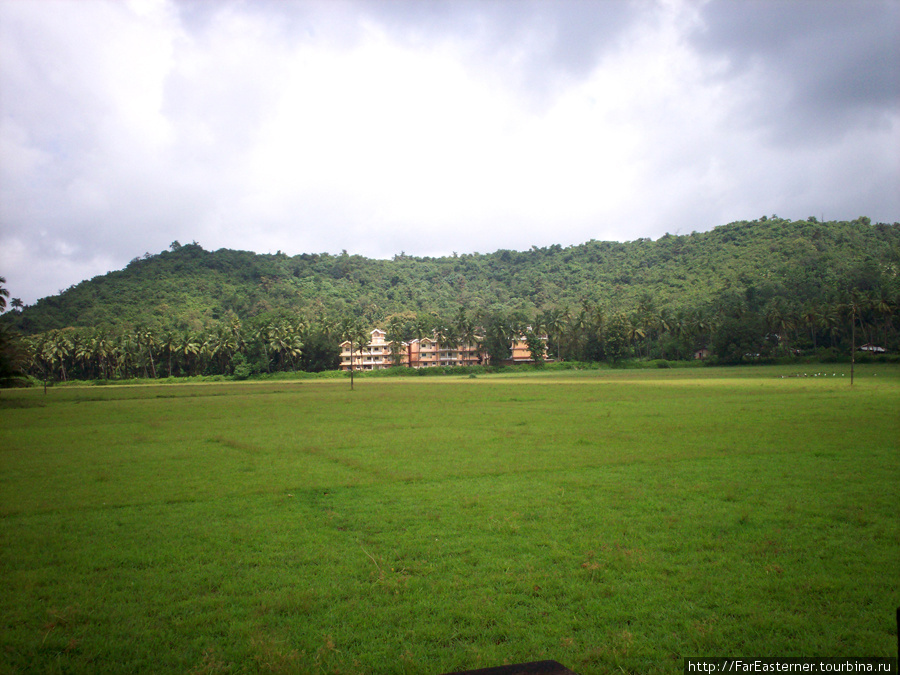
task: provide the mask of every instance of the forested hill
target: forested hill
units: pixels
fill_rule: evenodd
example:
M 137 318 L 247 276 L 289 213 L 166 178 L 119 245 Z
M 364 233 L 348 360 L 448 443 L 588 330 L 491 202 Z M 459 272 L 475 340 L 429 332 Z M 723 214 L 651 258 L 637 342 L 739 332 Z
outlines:
M 711 231 L 621 243 L 594 241 L 565 248 L 558 245 L 519 252 L 508 250 L 430 258 L 396 255 L 391 261 L 346 254 L 262 254 L 230 250 L 206 251 L 199 244 L 172 245 L 171 250 L 134 259 L 126 268 L 81 283 L 18 312 L 7 312 L 2 319 L 26 334 L 71 326 L 200 330 L 233 315 L 243 319 L 288 313 L 312 320 L 352 317 L 368 325 L 383 325 L 387 317 L 400 313 L 455 315 L 461 307 L 472 315 L 514 312 L 527 318 L 552 307 L 593 305 L 626 312 L 648 302 L 658 308 L 698 310 L 737 297 L 760 308 L 777 297 L 793 305 L 839 302 L 851 289 L 895 299 L 900 291 L 900 224 L 872 224 L 867 217 L 848 222 L 789 221 L 775 217 L 720 226 Z

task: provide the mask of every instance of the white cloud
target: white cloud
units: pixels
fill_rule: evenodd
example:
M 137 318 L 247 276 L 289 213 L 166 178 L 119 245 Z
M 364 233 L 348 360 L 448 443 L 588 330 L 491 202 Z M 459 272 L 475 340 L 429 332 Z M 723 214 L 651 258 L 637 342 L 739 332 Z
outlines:
M 823 19 L 795 46 L 790 31 L 779 37 L 780 71 L 739 34 L 742 5 L 670 0 L 653 5 L 605 2 L 551 3 L 305 3 L 39 2 L 0 0 L 0 267 L 13 294 L 29 302 L 179 239 L 219 247 L 294 253 L 348 250 L 382 258 L 400 252 L 429 255 L 640 237 L 707 229 L 723 222 L 762 215 L 898 218 L 898 91 L 877 92 L 847 113 L 797 106 L 796 91 L 827 91 L 830 73 L 805 56 L 820 34 L 834 53 L 846 13 Z M 828 63 L 865 65 L 870 46 L 855 54 L 834 54 Z M 754 35 L 764 35 L 778 6 L 762 4 Z M 779 140 L 804 125 L 816 130 L 794 144 Z M 883 85 L 891 76 L 873 72 L 869 82 Z M 866 27 L 855 22 L 853 45 Z

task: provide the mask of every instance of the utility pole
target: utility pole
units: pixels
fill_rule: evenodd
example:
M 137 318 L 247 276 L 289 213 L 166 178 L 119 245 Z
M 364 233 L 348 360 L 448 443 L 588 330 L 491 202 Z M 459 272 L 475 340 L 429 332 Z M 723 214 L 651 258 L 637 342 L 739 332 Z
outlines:
M 851 299 L 851 315 L 852 319 L 851 332 L 851 379 L 850 383 L 852 388 L 854 380 L 855 350 L 855 333 L 856 311 L 856 303 Z

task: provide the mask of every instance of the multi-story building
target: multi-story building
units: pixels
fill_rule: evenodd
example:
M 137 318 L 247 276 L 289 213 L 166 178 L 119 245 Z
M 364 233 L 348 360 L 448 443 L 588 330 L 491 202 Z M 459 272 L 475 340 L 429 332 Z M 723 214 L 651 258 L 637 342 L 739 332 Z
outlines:
M 351 345 L 350 341 L 341 342 L 341 370 L 350 370 L 351 365 L 356 370 L 372 370 L 386 368 L 394 365 L 391 356 L 391 346 L 386 340 L 386 332 L 376 328 L 371 333 L 371 339 L 367 346 L 355 350 L 351 355 Z
M 341 370 L 351 370 L 351 355 L 353 370 L 375 370 L 387 368 L 397 365 L 419 368 L 425 367 L 482 365 L 487 363 L 487 355 L 483 353 L 478 342 L 457 344 L 446 342 L 442 343 L 436 339 L 427 337 L 393 345 L 387 341 L 385 330 L 374 329 L 368 344 L 351 352 L 351 345 L 349 341 L 341 342 Z M 524 338 L 519 338 L 511 342 L 511 354 L 510 361 L 514 363 L 526 363 L 531 361 L 531 356 Z

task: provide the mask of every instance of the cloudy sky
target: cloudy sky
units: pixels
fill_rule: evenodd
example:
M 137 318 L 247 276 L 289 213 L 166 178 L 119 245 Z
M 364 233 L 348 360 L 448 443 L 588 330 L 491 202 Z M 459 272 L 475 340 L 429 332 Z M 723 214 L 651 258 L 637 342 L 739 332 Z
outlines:
M 341 252 L 388 259 L 395 254 L 433 255 L 647 237 L 707 230 L 720 224 L 772 214 L 787 217 L 900 221 L 900 0 L 528 0 L 190 1 L 0 0 L 0 272 L 11 295 L 28 303 L 167 247 L 173 241 L 262 252 Z

